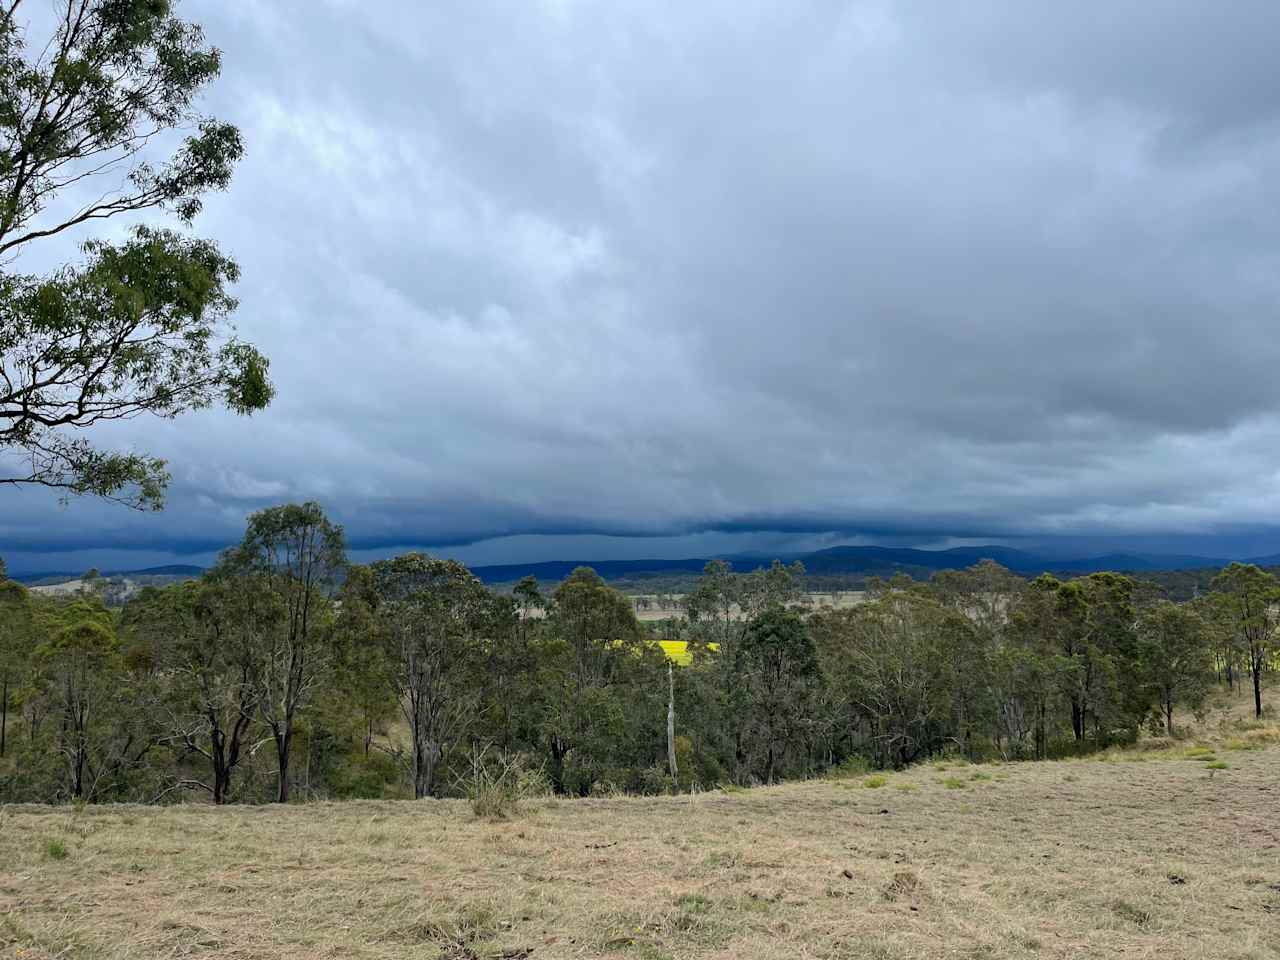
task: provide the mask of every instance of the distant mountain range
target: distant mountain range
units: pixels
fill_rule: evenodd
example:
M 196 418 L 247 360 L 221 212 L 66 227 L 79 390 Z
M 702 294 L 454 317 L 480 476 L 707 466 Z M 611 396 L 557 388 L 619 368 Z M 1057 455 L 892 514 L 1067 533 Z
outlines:
M 1044 572 L 1065 573 L 1085 573 L 1106 570 L 1134 572 L 1213 568 L 1225 566 L 1230 560 L 1190 555 L 1110 554 L 1078 559 L 1054 559 L 1003 546 L 989 545 L 938 550 L 868 546 L 839 546 L 813 552 L 779 557 L 786 562 L 801 561 L 809 574 L 891 575 L 896 572 L 925 575 L 941 570 L 966 568 L 989 558 L 1018 573 L 1032 575 Z M 509 582 L 531 575 L 543 581 L 561 580 L 578 566 L 590 566 L 607 579 L 666 573 L 700 572 L 709 560 L 705 557 L 675 560 L 557 561 L 472 567 L 473 572 L 487 583 Z M 739 572 L 771 564 L 773 555 L 726 557 Z M 1280 554 L 1245 561 L 1263 566 L 1280 565 Z
M 1201 569 L 1223 567 L 1231 560 L 1191 555 L 1137 554 L 1115 553 L 1075 559 L 1055 559 L 1004 546 L 988 545 L 937 550 L 868 546 L 839 546 L 808 553 L 781 556 L 785 562 L 802 561 L 808 574 L 886 576 L 900 572 L 922 577 L 941 570 L 966 568 L 988 558 L 1020 574 L 1059 573 L 1085 573 L 1106 570 L 1133 572 Z M 609 580 L 666 574 L 699 573 L 710 558 L 678 559 L 604 560 L 571 560 L 476 566 L 470 569 L 485 583 L 509 583 L 531 575 L 542 581 L 560 581 L 577 567 L 588 566 Z M 171 565 L 126 571 L 104 571 L 101 576 L 159 583 L 196 577 L 204 571 L 200 566 Z M 16 576 L 20 581 L 33 585 L 55 584 L 81 578 L 81 573 L 47 573 Z M 726 557 L 738 572 L 771 564 L 773 555 Z M 1243 561 L 1265 567 L 1280 565 L 1280 553 Z

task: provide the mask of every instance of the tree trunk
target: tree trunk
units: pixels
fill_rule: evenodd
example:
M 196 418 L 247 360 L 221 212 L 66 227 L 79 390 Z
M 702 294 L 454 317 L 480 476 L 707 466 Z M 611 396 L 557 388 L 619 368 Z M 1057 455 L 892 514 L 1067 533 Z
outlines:
M 223 805 L 225 801 L 227 773 L 225 758 L 225 740 L 220 729 L 215 726 L 210 735 L 211 756 L 213 771 L 213 794 L 212 798 L 215 805 Z
M 84 779 L 84 770 L 87 759 L 87 752 L 82 742 L 78 740 L 74 749 L 72 793 L 74 798 L 79 799 L 83 797 Z
M 564 762 L 567 751 L 559 737 L 552 736 L 550 744 L 552 759 L 550 774 L 554 791 L 558 795 L 564 795 L 566 791 L 564 779 Z
M 1260 684 L 1261 670 L 1262 665 L 1260 656 L 1254 656 L 1252 666 L 1252 675 L 1255 710 L 1255 718 L 1261 718 L 1263 713 Z
M 744 782 L 744 771 L 746 767 L 746 752 L 743 743 L 743 731 L 739 724 L 735 730 L 735 745 L 734 749 L 735 763 L 735 781 L 741 786 Z
M 1083 740 L 1085 732 L 1084 714 L 1080 703 L 1078 699 L 1073 697 L 1071 704 L 1071 718 L 1074 737 L 1077 742 Z
M 8 673 L 6 672 L 3 679 L 3 691 L 0 695 L 0 758 L 4 758 L 6 750 L 8 691 Z
M 275 739 L 277 748 L 278 770 L 279 777 L 277 802 L 286 804 L 289 800 L 289 770 L 291 742 L 293 733 L 291 724 L 287 720 L 282 731 L 276 735 Z
M 1166 694 L 1164 704 L 1165 708 L 1167 733 L 1170 737 L 1174 737 L 1173 712 L 1173 703 L 1171 695 Z
M 432 797 L 434 789 L 435 771 L 443 752 L 441 746 L 437 741 L 429 739 L 426 744 L 425 755 L 425 765 L 422 784 L 422 791 L 421 798 Z
M 675 744 L 675 720 L 673 674 L 672 665 L 668 662 L 669 700 L 667 720 L 667 746 L 669 769 L 675 788 L 678 792 L 678 771 Z
M 434 741 L 419 736 L 415 737 L 414 760 L 414 781 L 415 799 L 423 799 L 432 795 L 436 762 L 440 754 L 439 748 Z

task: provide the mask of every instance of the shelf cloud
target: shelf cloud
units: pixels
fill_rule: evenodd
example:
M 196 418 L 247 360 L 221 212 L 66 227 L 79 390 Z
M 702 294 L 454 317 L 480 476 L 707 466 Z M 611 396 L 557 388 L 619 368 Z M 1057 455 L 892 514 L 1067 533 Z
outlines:
M 1059 3 L 756 2 L 648 3 L 547 0 L 526 3 L 288 0 L 264 5 L 188 0 L 181 7 L 225 53 L 224 73 L 206 101 L 209 112 L 241 125 L 248 151 L 229 192 L 212 200 L 195 225 L 241 262 L 239 333 L 269 354 L 280 397 L 250 421 L 218 413 L 116 425 L 102 438 L 169 458 L 175 475 L 168 510 L 153 516 L 27 490 L 0 498 L 0 550 L 29 567 L 96 555 L 152 561 L 210 554 L 240 534 L 246 513 L 272 502 L 319 499 L 362 551 L 534 535 L 552 557 L 556 536 L 609 538 L 616 552 L 643 556 L 646 541 L 665 551 L 822 538 L 1089 540 L 1280 549 L 1280 111 L 1272 41 L 1280 32 L 1276 3 L 1114 2 L 1092 10 Z

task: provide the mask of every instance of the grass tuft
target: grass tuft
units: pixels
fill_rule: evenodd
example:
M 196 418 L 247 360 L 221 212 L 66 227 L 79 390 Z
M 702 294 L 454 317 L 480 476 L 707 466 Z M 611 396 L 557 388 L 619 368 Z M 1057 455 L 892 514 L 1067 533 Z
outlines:
M 1111 909 L 1116 916 L 1124 920 L 1139 926 L 1145 926 L 1150 923 L 1152 918 L 1150 913 L 1122 899 L 1117 899 L 1111 903 Z
M 69 851 L 64 841 L 60 839 L 54 838 L 46 841 L 44 848 L 44 854 L 47 859 L 58 861 L 65 860 L 69 855 Z
M 882 892 L 885 899 L 892 902 L 905 897 L 910 897 L 917 893 L 921 885 L 918 876 L 910 871 L 900 871 L 895 873 L 890 881 L 884 888 Z

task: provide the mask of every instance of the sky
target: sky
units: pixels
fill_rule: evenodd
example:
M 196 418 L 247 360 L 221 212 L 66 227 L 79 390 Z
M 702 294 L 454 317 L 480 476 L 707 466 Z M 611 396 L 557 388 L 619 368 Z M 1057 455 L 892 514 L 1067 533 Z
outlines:
M 314 499 L 343 524 L 357 559 L 418 547 L 476 562 L 787 552 L 846 542 L 935 546 L 993 541 L 1065 554 L 1120 549 L 1246 556 L 1280 551 L 1280 85 L 1274 54 L 1280 7 L 1271 0 L 1063 3 L 1052 0 L 646 3 L 580 0 L 379 0 L 185 0 L 179 7 L 224 52 L 224 71 L 201 106 L 241 127 L 248 151 L 228 193 L 210 199 L 194 226 L 240 262 L 238 333 L 270 355 L 278 400 L 250 420 L 213 410 L 168 422 L 142 418 L 96 434 L 100 443 L 167 457 L 174 476 L 166 511 L 152 515 L 31 490 L 0 493 L 0 550 L 14 570 L 70 570 L 209 561 L 264 505 Z

